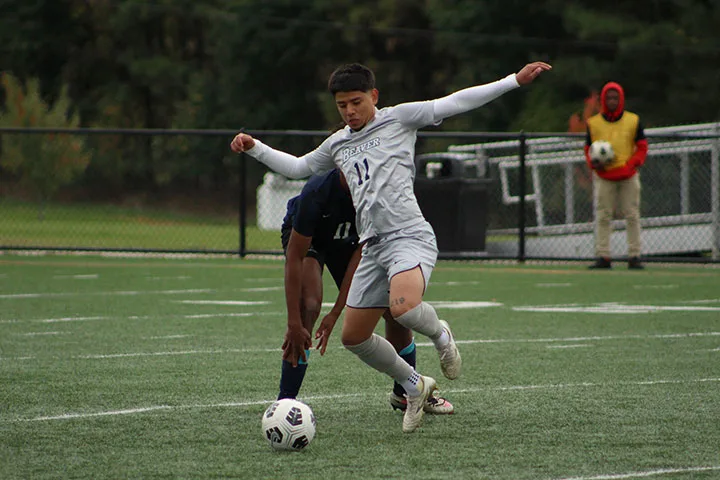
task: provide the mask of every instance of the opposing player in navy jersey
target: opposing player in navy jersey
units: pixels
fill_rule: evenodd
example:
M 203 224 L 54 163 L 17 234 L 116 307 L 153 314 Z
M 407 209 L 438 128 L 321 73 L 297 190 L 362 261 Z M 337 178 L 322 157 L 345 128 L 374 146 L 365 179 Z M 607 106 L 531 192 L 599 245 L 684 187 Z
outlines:
M 330 312 L 323 318 L 315 336 L 319 341 L 317 346 L 322 356 L 325 352 L 330 334 L 345 305 L 351 280 L 360 258 L 359 239 L 355 224 L 355 212 L 344 175 L 337 168 L 326 173 L 310 178 L 299 195 L 289 200 L 281 231 L 282 246 L 286 256 L 285 273 L 285 287 L 288 317 L 283 352 L 279 398 L 297 398 L 307 369 L 311 343 L 311 333 L 321 310 L 323 294 L 322 272 L 326 265 L 338 288 L 338 296 Z M 411 331 L 397 323 L 386 310 L 384 315 L 386 322 L 386 337 L 403 359 L 414 368 L 416 362 L 416 348 Z M 424 407 L 425 412 L 436 414 L 451 414 L 454 410 L 452 404 L 443 398 L 430 395 Z M 389 399 L 393 409 L 406 410 L 405 390 L 396 381 Z
M 344 346 L 371 367 L 390 376 L 407 391 L 407 407 L 403 420 L 403 432 L 414 432 L 421 424 L 427 399 L 438 388 L 434 378 L 422 375 L 400 357 L 388 341 L 374 333 L 375 326 L 388 307 L 398 323 L 430 338 L 438 353 L 444 377 L 455 380 L 460 374 L 463 363 L 448 322 L 439 319 L 433 307 L 423 300 L 438 253 L 433 229 L 423 216 L 414 193 L 415 165 L 415 145 L 418 129 L 440 123 L 446 118 L 475 109 L 520 86 L 531 83 L 551 66 L 543 62 L 532 62 L 516 72 L 492 83 L 467 88 L 435 100 L 405 103 L 380 109 L 376 107 L 379 98 L 374 72 L 360 64 L 342 65 L 331 74 L 327 87 L 346 126 L 329 136 L 314 150 L 300 157 L 274 149 L 245 133 L 236 134 L 230 148 L 237 153 L 244 152 L 288 178 L 302 178 L 339 167 L 347 178 L 356 212 L 356 225 L 363 248 L 361 260 L 353 277 L 349 292 L 341 339 Z

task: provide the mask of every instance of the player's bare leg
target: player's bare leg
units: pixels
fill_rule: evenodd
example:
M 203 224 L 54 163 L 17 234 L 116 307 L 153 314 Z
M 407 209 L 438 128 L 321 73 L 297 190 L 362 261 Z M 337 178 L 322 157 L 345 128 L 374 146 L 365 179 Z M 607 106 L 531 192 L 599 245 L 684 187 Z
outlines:
M 305 257 L 303 261 L 301 301 L 301 314 L 304 327 L 311 333 L 315 322 L 321 313 L 323 293 L 322 269 L 317 259 L 310 257 Z
M 450 328 L 446 321 L 439 319 L 433 306 L 421 300 L 425 290 L 425 280 L 421 267 L 420 266 L 397 274 L 390 279 L 390 308 L 392 316 L 405 327 L 429 337 L 437 349 L 440 359 L 442 372 L 448 379 L 455 379 L 460 375 L 462 361 Z
M 393 346 L 401 358 L 414 368 L 416 367 L 416 347 L 413 336 L 412 331 L 401 325 L 394 320 L 388 308 L 383 315 L 385 322 L 385 337 Z M 430 396 L 424 407 L 425 413 L 438 415 L 454 413 L 454 406 L 443 397 L 435 396 Z M 390 394 L 390 403 L 393 409 L 398 409 L 404 412 L 407 406 L 406 392 L 399 383 L 394 381 L 393 390 Z
M 300 312 L 303 325 L 310 333 L 321 311 L 323 290 L 322 277 L 322 270 L 318 261 L 311 257 L 303 258 L 301 299 Z M 283 359 L 281 371 L 280 388 L 278 399 L 285 398 L 296 398 L 302 385 L 307 368 L 307 362 L 300 359 L 297 367 L 293 367 L 291 363 Z M 310 350 L 305 350 L 306 357 L 309 361 Z

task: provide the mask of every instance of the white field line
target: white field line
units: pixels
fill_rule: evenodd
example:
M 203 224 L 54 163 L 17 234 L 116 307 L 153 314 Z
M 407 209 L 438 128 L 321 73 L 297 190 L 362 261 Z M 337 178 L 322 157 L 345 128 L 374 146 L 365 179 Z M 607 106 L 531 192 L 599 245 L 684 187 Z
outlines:
M 549 343 L 617 340 L 684 338 L 691 338 L 720 336 L 720 332 L 699 332 L 693 333 L 646 335 L 628 335 L 606 336 L 527 339 L 491 339 L 457 340 L 457 344 L 494 344 L 517 343 Z M 142 357 L 152 357 L 207 354 L 230 354 L 239 353 L 243 354 L 262 353 L 273 353 L 280 352 L 281 348 L 249 348 L 247 349 L 215 349 L 154 352 L 134 352 L 107 354 L 79 355 L 70 358 L 85 359 L 108 359 Z M 427 342 L 415 343 L 419 347 L 433 347 L 433 343 Z M 20 358 L 12 357 L 4 360 L 19 360 Z M 339 345 L 336 349 L 343 349 Z M 25 357 L 25 359 L 34 357 Z
M 621 335 L 599 336 L 577 337 L 522 339 L 489 339 L 467 340 L 456 340 L 456 343 L 461 344 L 490 343 L 544 343 L 567 342 L 599 341 L 606 340 L 643 339 L 689 338 L 700 337 L 709 337 L 720 336 L 720 332 L 697 332 L 695 333 L 660 334 L 652 335 Z M 433 346 L 431 342 L 416 343 L 417 346 Z
M 241 306 L 245 306 L 266 305 L 272 303 L 269 301 L 250 301 L 228 300 L 222 300 L 218 301 L 214 300 L 181 300 L 176 302 L 178 303 L 200 305 L 220 305 Z
M 20 333 L 15 335 L 22 336 L 32 336 L 53 335 L 59 335 L 70 334 L 71 332 L 50 331 L 46 332 L 36 332 Z
M 139 316 L 117 317 L 96 316 L 94 317 L 67 317 L 43 319 L 22 320 L 14 319 L 0 320 L 0 324 L 23 323 L 29 322 L 36 323 L 50 323 L 73 322 L 89 321 L 118 319 L 119 320 L 147 320 L 161 318 L 156 316 Z M 276 311 L 278 312 L 257 312 L 235 313 L 192 314 L 184 315 L 179 315 L 167 316 L 175 318 L 196 319 L 220 317 L 241 317 L 262 316 L 285 315 L 285 312 Z
M 657 285 L 645 285 L 639 284 L 641 285 L 634 285 L 633 288 L 636 289 L 675 289 L 679 288 L 679 284 Z
M 286 312 L 281 312 L 257 312 L 235 313 L 225 313 L 203 314 L 185 315 L 181 318 L 192 319 L 210 318 L 221 317 L 246 317 L 265 316 L 286 315 Z
M 573 285 L 572 283 L 538 283 L 537 282 L 536 287 L 544 288 L 565 287 L 569 287 Z
M 702 300 L 694 300 L 682 302 L 681 300 L 681 303 L 699 304 L 720 303 L 720 299 L 704 299 Z
M 240 291 L 245 292 L 260 292 L 279 291 L 284 290 L 284 286 L 275 286 L 271 287 L 262 287 L 244 288 L 240 289 Z
M 104 354 L 82 355 L 70 357 L 77 359 L 109 359 L 122 358 L 145 357 L 175 356 L 186 355 L 194 355 L 203 354 L 207 355 L 226 354 L 230 353 L 235 354 L 278 352 L 283 350 L 279 348 L 268 348 L 266 349 L 205 349 L 191 350 L 173 351 L 151 352 L 120 353 L 112 354 Z
M 210 289 L 190 289 L 186 290 L 167 290 L 145 291 L 119 291 L 97 292 L 68 292 L 46 293 L 34 293 L 4 294 L 0 295 L 0 299 L 17 299 L 40 298 L 66 297 L 71 296 L 106 296 L 117 295 L 122 296 L 145 295 L 171 295 L 195 293 L 210 293 L 215 290 Z
M 652 339 L 675 338 L 689 338 L 713 336 L 720 336 L 720 332 L 702 332 L 700 333 L 668 334 L 658 335 L 637 335 L 594 337 L 579 337 L 532 339 L 504 339 L 482 340 L 457 340 L 458 344 L 523 343 L 546 343 L 607 340 L 630 339 Z M 275 353 L 280 352 L 281 348 L 250 348 L 246 349 L 206 349 L 152 352 L 133 352 L 106 354 L 78 355 L 70 358 L 83 359 L 108 359 L 169 356 L 192 355 L 244 354 L 263 353 Z M 417 347 L 433 347 L 431 342 L 417 343 Z M 334 348 L 341 349 L 345 347 L 339 346 Z
M 154 340 L 176 339 L 191 337 L 194 335 L 184 334 L 174 334 L 176 335 L 155 336 L 148 337 L 144 337 L 145 339 Z
M 185 315 L 182 317 L 189 319 L 200 319 L 204 318 L 223 317 L 250 317 L 248 316 L 259 315 L 255 313 L 227 313 L 225 314 L 201 314 Z
M 83 280 L 98 279 L 100 275 L 96 274 L 79 274 L 77 275 L 56 275 L 52 277 L 55 279 L 72 279 Z
M 190 276 L 183 275 L 179 276 L 169 276 L 165 277 L 161 276 L 150 276 L 146 277 L 146 280 L 154 281 L 175 280 L 187 280 L 193 278 Z
M 67 414 L 55 416 L 36 417 L 32 419 L 27 419 L 29 421 L 60 420 L 78 418 L 85 418 L 107 416 L 123 415 L 141 413 L 152 411 L 172 409 L 174 407 L 166 406 L 152 406 L 154 407 L 139 408 L 92 413 L 84 414 Z
M 580 348 L 588 348 L 593 346 L 594 345 L 584 344 L 572 344 L 570 345 L 550 345 L 546 346 L 546 348 L 551 349 L 561 349 Z
M 21 422 L 78 419 L 106 416 L 128 415 L 163 410 L 178 410 L 241 407 L 271 404 L 275 399 L 267 399 L 263 400 L 254 400 L 208 404 L 163 405 L 84 413 L 68 413 L 51 416 L 44 416 L 28 418 L 5 419 L 4 422 Z M 716 382 L 720 382 L 720 378 L 703 378 L 692 380 L 663 380 L 632 382 L 602 383 L 553 384 L 539 385 L 524 385 L 500 387 L 481 387 L 465 389 L 455 389 L 443 390 L 443 393 L 462 394 L 475 394 L 485 392 L 503 392 L 549 390 L 559 389 L 605 387 L 626 386 L 647 386 L 677 384 L 686 384 Z M 298 398 L 306 403 L 328 401 L 333 402 L 345 398 L 358 398 L 365 402 L 367 397 L 384 397 L 387 393 L 384 391 L 310 396 Z
M 617 474 L 612 474 L 592 476 L 567 477 L 559 480 L 616 480 L 636 478 L 642 478 L 661 475 L 672 474 L 681 474 L 697 472 L 717 471 L 720 470 L 720 466 L 702 466 L 698 467 L 675 468 L 667 469 L 662 469 L 632 472 Z
M 512 311 L 529 312 L 552 313 L 588 313 L 611 314 L 641 314 L 670 311 L 695 312 L 720 312 L 720 307 L 688 306 L 669 306 L 647 305 L 628 305 L 613 303 L 602 303 L 604 304 L 582 305 L 577 304 L 561 305 L 548 305 L 512 307 Z
M 103 320 L 109 317 L 97 316 L 95 317 L 67 317 L 59 318 L 43 319 L 31 320 L 31 322 L 48 323 L 73 322 L 76 321 L 86 321 Z
M 594 383 L 588 382 L 563 384 L 525 385 L 518 386 L 498 387 L 442 390 L 443 393 L 463 394 L 466 393 L 476 393 L 486 391 L 511 391 L 534 390 L 581 388 L 613 387 L 618 386 L 648 386 L 701 383 L 711 383 L 720 382 L 720 377 L 711 377 L 692 380 L 657 380 L 605 383 Z

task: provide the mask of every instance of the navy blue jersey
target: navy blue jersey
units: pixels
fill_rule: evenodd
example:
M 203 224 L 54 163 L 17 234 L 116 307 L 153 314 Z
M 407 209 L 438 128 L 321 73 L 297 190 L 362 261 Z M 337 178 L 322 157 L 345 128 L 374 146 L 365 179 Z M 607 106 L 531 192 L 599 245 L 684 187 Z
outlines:
M 350 245 L 357 245 L 359 239 L 355 223 L 355 211 L 350 194 L 342 185 L 339 170 L 334 169 L 322 174 L 310 177 L 299 195 L 289 200 L 287 204 L 287 213 L 283 221 L 283 230 L 292 228 L 302 235 L 312 238 L 312 246 L 317 250 L 323 250 Z

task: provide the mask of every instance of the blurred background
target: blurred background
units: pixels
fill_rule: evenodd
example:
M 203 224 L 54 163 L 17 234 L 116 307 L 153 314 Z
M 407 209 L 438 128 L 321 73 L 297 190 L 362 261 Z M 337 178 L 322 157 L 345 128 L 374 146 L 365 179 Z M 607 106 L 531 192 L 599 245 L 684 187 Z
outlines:
M 464 87 L 494 81 L 537 59 L 552 63 L 554 70 L 526 89 L 509 93 L 487 106 L 424 131 L 418 141 L 418 197 L 423 205 L 442 205 L 440 214 L 428 211 L 446 256 L 585 259 L 592 257 L 592 182 L 582 156 L 586 118 L 598 111 L 598 92 L 606 81 L 617 81 L 625 88 L 627 109 L 639 114 L 650 139 L 650 152 L 643 174 L 643 237 L 648 256 L 717 261 L 720 235 L 718 144 L 720 109 L 720 3 L 713 0 L 651 0 L 633 2 L 481 0 L 384 0 L 357 2 L 342 0 L 0 0 L 0 248 L 252 253 L 280 251 L 279 228 L 287 199 L 303 185 L 270 175 L 262 164 L 231 154 L 228 143 L 241 127 L 274 147 L 299 155 L 313 149 L 340 120 L 326 86 L 328 76 L 339 63 L 361 62 L 376 70 L 381 107 L 409 101 L 437 98 Z M 612 247 L 622 254 L 624 235 L 621 222 Z

